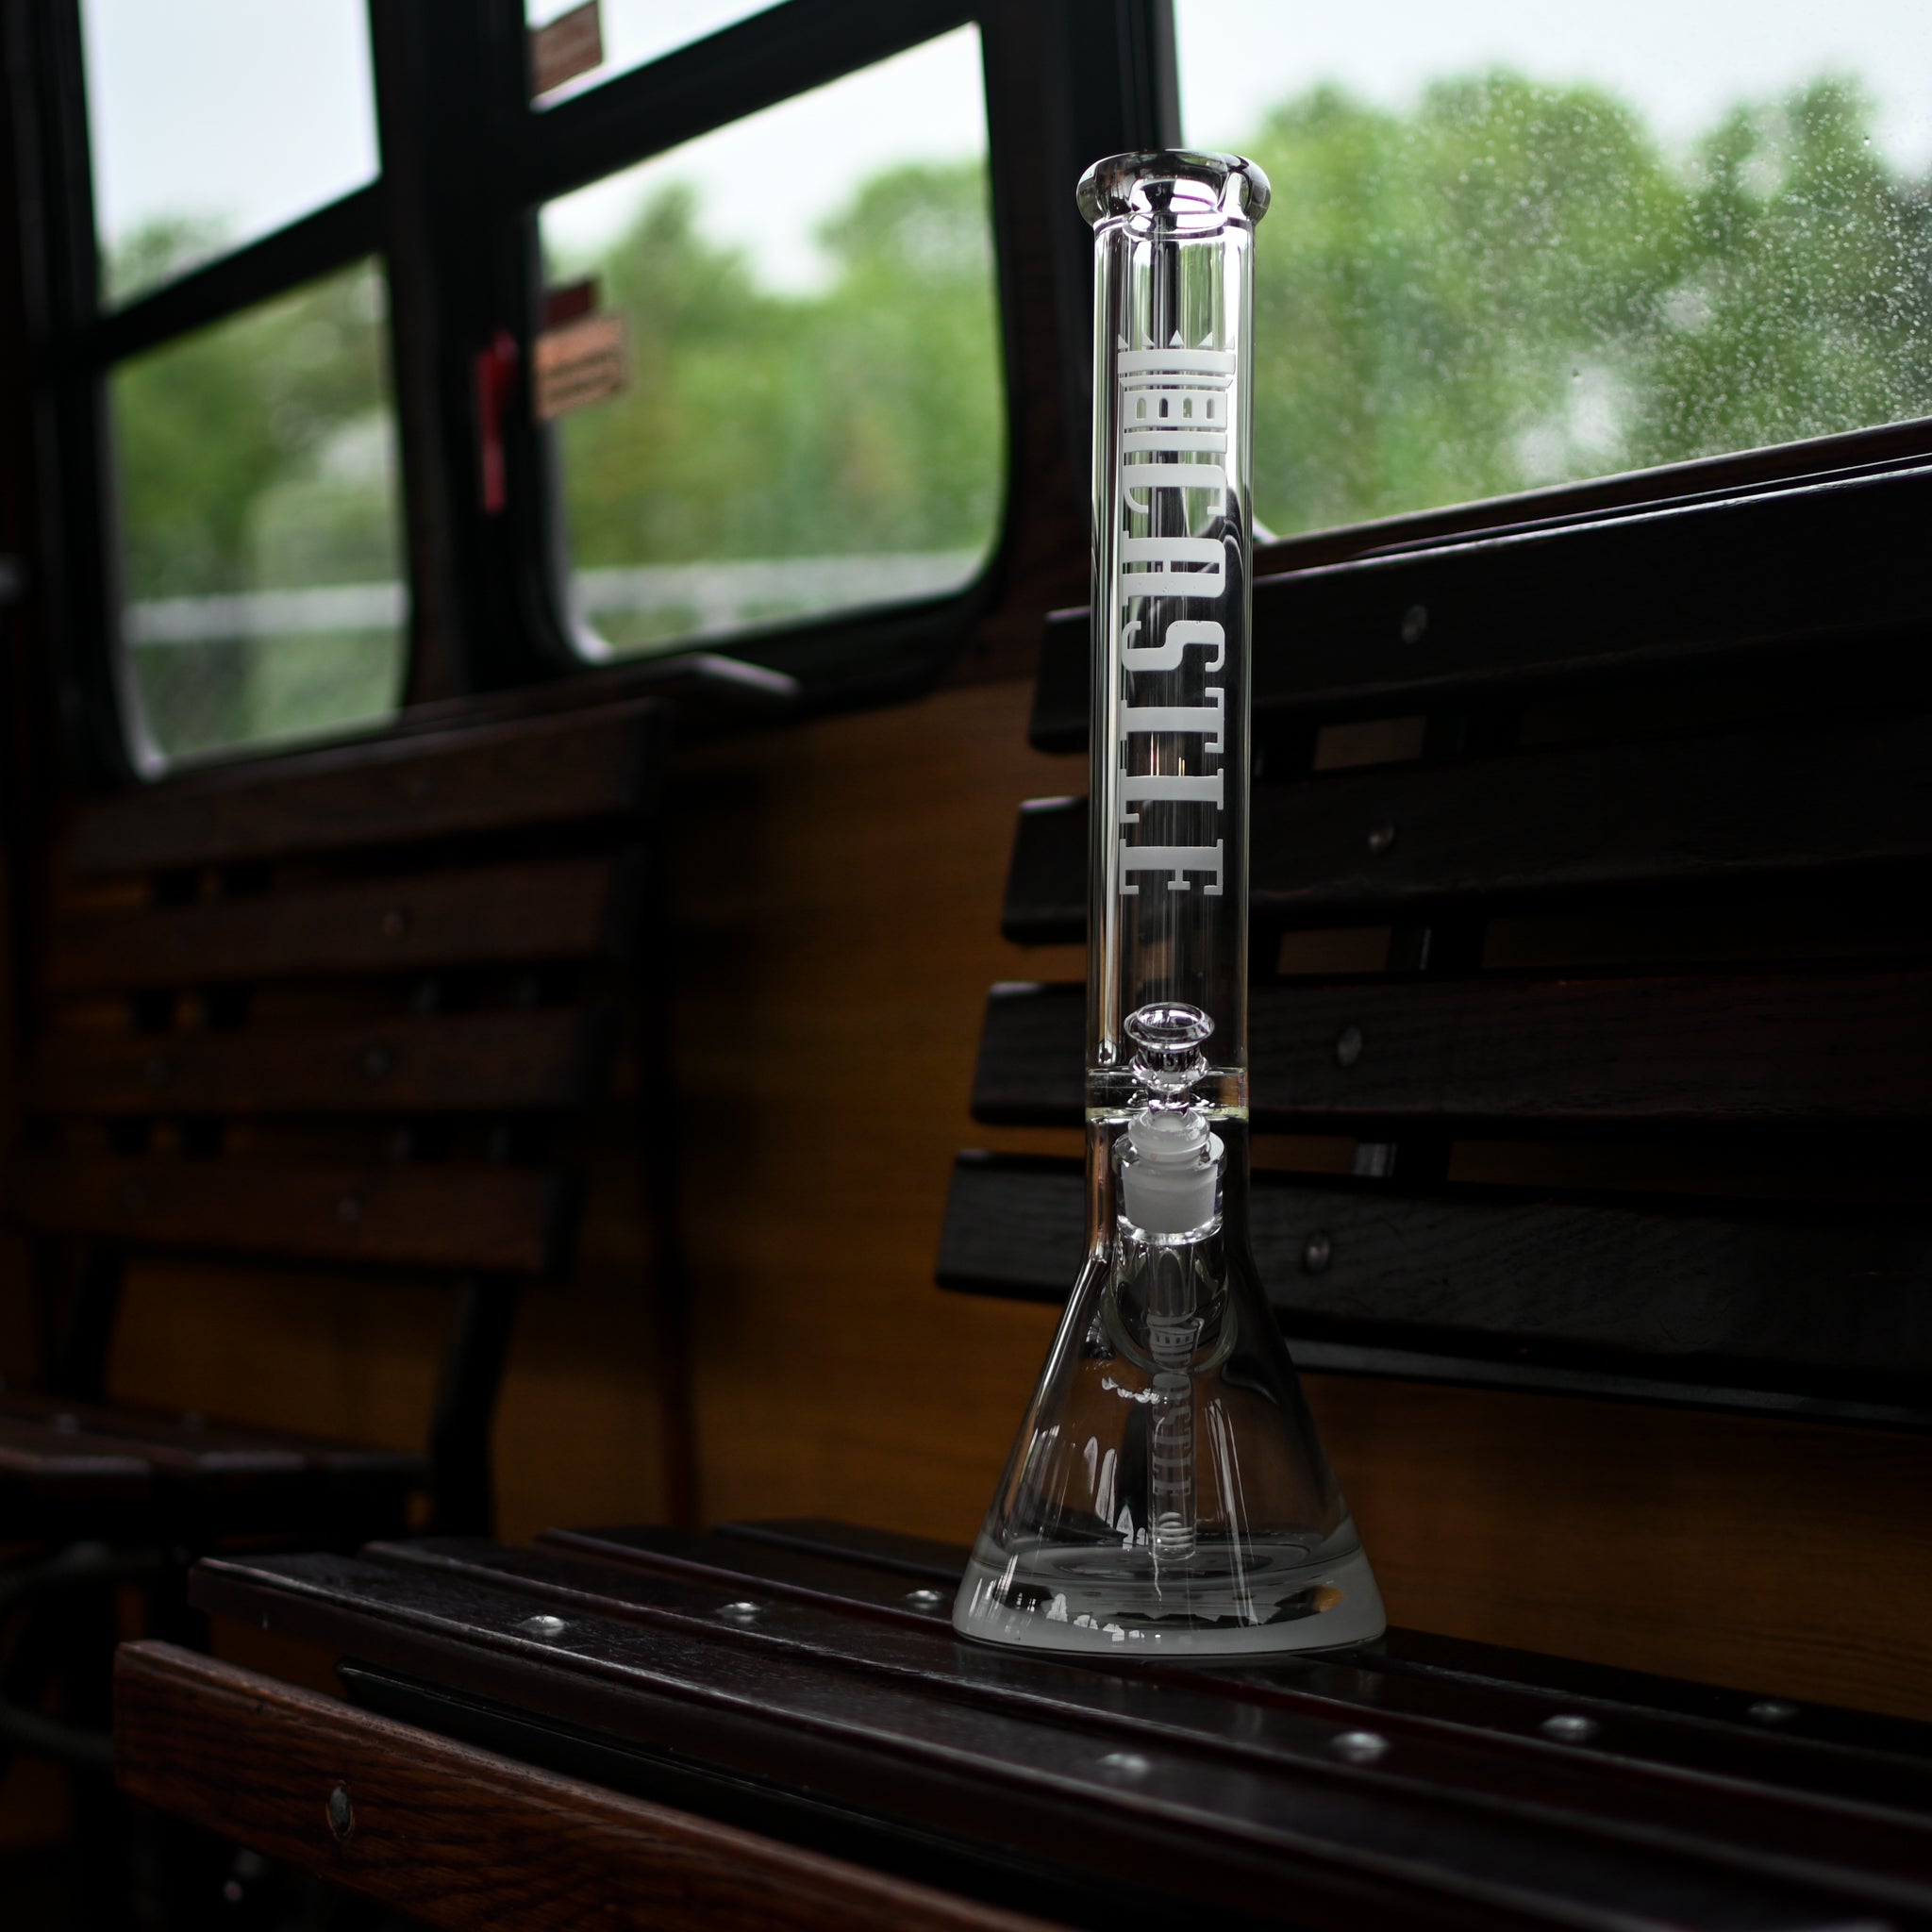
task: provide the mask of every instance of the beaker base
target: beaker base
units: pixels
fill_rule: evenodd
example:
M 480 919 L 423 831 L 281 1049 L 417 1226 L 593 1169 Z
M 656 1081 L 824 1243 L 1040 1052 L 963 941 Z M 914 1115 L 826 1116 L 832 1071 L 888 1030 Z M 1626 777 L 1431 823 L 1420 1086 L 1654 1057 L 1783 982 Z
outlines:
M 960 1636 L 987 1641 L 1064 1652 L 1154 1655 L 1208 1658 L 1342 1647 L 1380 1637 L 1387 1623 L 1372 1570 L 1359 1545 L 1339 1556 L 1317 1557 L 1306 1542 L 1282 1538 L 1248 1540 L 1233 1554 L 1226 1545 L 1203 1545 L 1186 1561 L 1158 1563 L 1146 1548 L 1034 1543 L 1001 1552 L 983 1537 L 970 1559 L 955 1606 L 954 1627 Z

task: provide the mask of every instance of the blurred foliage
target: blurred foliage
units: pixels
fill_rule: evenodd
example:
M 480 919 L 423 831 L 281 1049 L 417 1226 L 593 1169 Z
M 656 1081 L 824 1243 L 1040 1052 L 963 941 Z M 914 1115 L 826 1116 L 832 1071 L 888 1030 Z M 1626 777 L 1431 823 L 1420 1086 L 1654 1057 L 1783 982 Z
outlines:
M 1257 514 L 1282 534 L 1932 413 L 1932 200 L 1925 184 L 1895 176 L 1871 143 L 1872 105 L 1853 82 L 1826 75 L 1776 103 L 1739 106 L 1683 158 L 1670 156 L 1629 108 L 1591 87 L 1551 88 L 1502 72 L 1432 85 L 1411 114 L 1393 114 L 1321 87 L 1274 112 L 1251 147 L 1276 190 L 1257 246 Z
M 1257 243 L 1257 512 L 1282 533 L 1932 413 L 1932 190 L 1891 170 L 1871 142 L 1874 108 L 1854 81 L 1826 75 L 1778 101 L 1741 104 L 1684 154 L 1667 149 L 1626 105 L 1590 86 L 1550 87 L 1501 71 L 1435 84 L 1405 113 L 1317 87 L 1274 110 L 1250 146 L 1276 191 Z M 999 516 L 1004 425 L 984 168 L 910 165 L 874 176 L 820 233 L 825 279 L 807 293 L 764 287 L 755 258 L 707 235 L 693 191 L 674 184 L 644 199 L 627 231 L 593 259 L 552 262 L 559 277 L 592 273 L 633 326 L 634 379 L 628 392 L 557 425 L 571 555 L 578 569 L 721 559 L 984 550 Z M 113 381 L 128 593 L 134 600 L 395 578 L 398 521 L 376 273 L 344 274 L 127 365 Z M 394 700 L 397 641 L 367 636 L 142 650 L 136 657 L 162 743 L 176 751 L 380 712 Z M 137 237 L 113 283 L 207 256 L 206 229 L 179 222 Z M 675 616 L 611 635 L 633 646 L 678 626 Z M 190 702 L 196 677 L 221 694 Z
M 159 348 L 116 369 L 109 390 L 121 504 L 123 584 L 130 601 L 235 596 L 262 591 L 393 582 L 401 575 L 395 455 L 386 364 L 383 277 L 365 264 Z M 381 716 L 394 708 L 402 669 L 402 639 L 392 631 L 225 638 L 204 644 L 162 643 L 135 651 L 136 675 L 153 741 L 170 757 Z M 206 229 L 183 222 L 148 228 L 131 245 L 150 277 L 208 254 Z
M 625 395 L 561 420 L 557 436 L 572 559 L 577 569 L 740 558 L 945 552 L 984 555 L 995 534 L 1005 468 L 996 299 L 984 167 L 975 163 L 904 166 L 872 178 L 818 237 L 829 274 L 822 290 L 795 294 L 766 290 L 743 252 L 708 240 L 693 191 L 673 183 L 649 199 L 625 235 L 595 260 L 557 263 L 557 275 L 598 275 L 605 303 L 631 319 L 634 383 Z M 675 612 L 606 620 L 604 632 L 622 648 L 678 627 Z

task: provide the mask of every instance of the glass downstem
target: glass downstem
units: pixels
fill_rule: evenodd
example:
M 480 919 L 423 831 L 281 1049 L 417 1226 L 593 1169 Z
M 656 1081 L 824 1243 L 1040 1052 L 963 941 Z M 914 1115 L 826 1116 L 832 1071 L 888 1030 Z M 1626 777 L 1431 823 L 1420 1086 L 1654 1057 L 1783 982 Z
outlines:
M 1156 1563 L 1181 1563 L 1193 1556 L 1196 1544 L 1193 1387 L 1191 1370 L 1200 1326 L 1193 1295 L 1192 1245 L 1156 1248 L 1148 1298 L 1149 1353 L 1157 1368 L 1151 1385 L 1155 1400 L 1150 1446 L 1150 1533 Z

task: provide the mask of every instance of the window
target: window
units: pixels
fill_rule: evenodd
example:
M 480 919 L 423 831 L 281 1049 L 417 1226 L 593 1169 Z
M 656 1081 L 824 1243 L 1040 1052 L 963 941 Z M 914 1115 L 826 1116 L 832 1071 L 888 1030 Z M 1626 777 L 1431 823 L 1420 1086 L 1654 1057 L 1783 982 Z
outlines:
M 81 11 L 99 319 L 83 333 L 109 458 L 99 487 L 119 548 L 100 575 L 119 591 L 118 607 L 100 612 L 120 658 L 121 722 L 133 764 L 151 773 L 186 758 L 381 720 L 394 711 L 403 675 L 408 599 L 400 558 L 396 434 L 387 355 L 386 276 L 378 260 L 375 106 L 367 10 L 359 0 L 291 0 L 270 10 L 246 0 L 188 0 L 158 9 L 136 0 L 83 0 Z
M 865 0 L 608 0 L 535 103 L 528 31 L 567 25 L 570 1 L 382 0 L 46 0 L 3 49 L 56 109 L 36 151 L 56 413 L 63 651 L 114 772 L 382 723 L 399 704 L 573 675 L 639 690 L 686 648 L 727 646 L 840 692 L 909 688 L 974 642 L 1017 670 L 1041 609 L 1083 595 L 1090 238 L 1071 208 L 1071 183 L 1098 154 L 1180 140 L 1255 152 L 1276 187 L 1258 249 L 1257 511 L 1274 532 L 1305 538 L 1268 567 L 1359 552 L 1374 520 L 1432 511 L 1407 537 L 1659 496 L 1650 467 L 1689 460 L 1738 474 L 1733 453 L 1774 445 L 1786 477 L 1846 460 L 1812 440 L 1887 435 L 1888 463 L 1923 453 L 1932 390 L 1932 14 L 1899 1 L 1630 3 L 1612 19 L 1507 0 L 1325 10 L 1293 0 L 1136 0 L 1079 10 Z M 545 387 L 569 319 L 598 324 L 611 357 L 586 394 Z M 1539 486 L 1577 486 L 1539 508 L 1496 503 Z
M 1257 244 L 1257 514 L 1284 534 L 1932 415 L 1932 11 L 1896 0 L 1845 0 L 1828 8 L 1733 0 L 1706 7 L 1636 0 L 1608 12 L 1488 0 L 1453 8 L 1405 0 L 1338 9 L 1264 0 L 1175 0 L 1182 120 L 1190 143 L 1251 153 L 1270 172 L 1275 198 Z
M 33 163 L 51 252 L 37 271 L 60 357 L 50 370 L 61 525 L 59 636 L 89 764 L 108 777 L 387 721 L 400 704 L 542 679 L 592 659 L 641 659 L 722 639 L 831 689 L 929 677 L 961 646 L 994 586 L 1015 449 L 1042 475 L 1062 425 L 1020 431 L 1006 389 L 1008 241 L 995 242 L 982 25 L 954 0 L 713 0 L 673 9 L 640 0 L 526 0 L 521 8 L 357 0 L 50 1 L 0 53 L 51 106 Z M 555 330 L 572 315 L 623 331 L 604 393 L 554 408 Z M 1119 120 L 1121 52 L 1113 26 L 1085 38 L 1100 128 Z M 1041 125 L 1037 29 L 999 19 L 1026 121 Z M 1077 336 L 1058 318 L 1027 346 L 1038 390 L 1058 340 Z M 1008 210 L 1039 260 L 1046 217 Z M 1065 522 L 1058 508 L 1027 530 L 1038 551 Z M 607 668 L 638 683 L 662 674 L 617 661 Z
M 396 464 L 383 337 L 385 279 L 368 262 L 119 364 L 108 383 L 123 535 L 123 638 L 147 735 L 164 760 L 385 716 L 396 703 L 406 612 L 397 549 Z
M 117 304 L 370 183 L 378 170 L 365 0 L 84 0 L 85 59 L 97 233 L 101 244 L 104 295 Z
M 547 206 L 541 218 L 545 258 L 554 284 L 592 279 L 601 303 L 629 325 L 631 374 L 628 391 L 562 418 L 557 427 L 575 633 L 592 655 L 637 652 L 830 611 L 942 595 L 967 585 L 982 569 L 996 539 L 1003 472 L 1003 421 L 978 36 L 970 26 L 720 129 Z

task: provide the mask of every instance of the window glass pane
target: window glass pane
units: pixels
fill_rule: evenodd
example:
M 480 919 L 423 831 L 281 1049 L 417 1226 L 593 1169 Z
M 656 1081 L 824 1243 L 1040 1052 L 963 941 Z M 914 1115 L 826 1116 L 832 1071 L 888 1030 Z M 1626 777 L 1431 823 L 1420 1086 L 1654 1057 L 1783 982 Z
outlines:
M 1284 533 L 1932 414 L 1932 9 L 1917 1 L 1628 0 L 1609 10 L 1520 0 L 1370 0 L 1344 9 L 1289 0 L 1175 0 L 1184 118 L 1191 144 L 1248 152 L 1270 172 L 1275 201 L 1257 236 L 1257 514 Z
M 971 581 L 992 546 L 1003 489 L 1004 437 L 977 34 L 971 27 L 697 141 L 545 208 L 542 238 L 554 277 L 596 276 L 604 308 L 623 313 L 632 332 L 630 389 L 557 423 L 576 620 L 591 649 L 647 650 L 761 623 L 943 592 Z
M 394 428 L 385 358 L 382 276 L 364 264 L 115 368 L 108 382 L 121 497 L 125 644 L 151 746 L 164 759 L 382 718 L 395 708 L 403 662 L 406 596 L 400 580 Z
M 122 301 L 239 243 L 258 238 L 372 180 L 378 170 L 365 0 L 81 0 L 92 166 L 105 299 Z
M 620 72 L 645 63 L 768 8 L 774 0 L 681 0 L 677 6 L 667 6 L 664 0 L 600 0 L 600 20 L 604 60 L 595 70 L 541 95 L 541 105 L 549 106 Z M 534 28 L 577 9 L 584 0 L 525 0 L 525 19 Z

